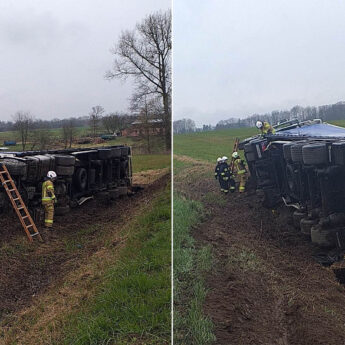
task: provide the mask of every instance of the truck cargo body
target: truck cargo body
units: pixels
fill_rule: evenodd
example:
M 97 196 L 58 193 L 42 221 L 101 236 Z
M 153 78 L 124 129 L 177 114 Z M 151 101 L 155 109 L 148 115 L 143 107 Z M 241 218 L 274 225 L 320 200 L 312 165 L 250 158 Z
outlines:
M 0 162 L 5 164 L 17 186 L 17 187 L 29 209 L 34 212 L 40 208 L 42 183 L 48 171 L 52 170 L 56 172 L 58 177 L 55 183 L 55 192 L 58 201 L 57 208 L 57 212 L 62 211 L 67 212 L 69 208 L 78 205 L 83 198 L 92 196 L 100 192 L 108 192 L 111 198 L 115 198 L 123 194 L 127 194 L 127 189 L 131 186 L 132 182 L 131 148 L 127 146 L 108 146 L 110 147 L 79 149 L 74 149 L 43 151 L 11 152 L 6 152 L 0 153 Z M 6 211 L 10 206 L 4 190 L 0 190 L 0 213 Z
M 302 123 L 297 122 L 279 130 L 273 135 L 249 138 L 241 142 L 240 147 L 243 151 L 248 164 L 252 179 L 256 187 L 258 195 L 262 197 L 263 203 L 266 207 L 272 208 L 282 202 L 296 210 L 293 215 L 295 226 L 300 228 L 303 233 L 311 237 L 312 241 L 321 246 L 345 245 L 345 128 L 325 124 L 318 120 Z

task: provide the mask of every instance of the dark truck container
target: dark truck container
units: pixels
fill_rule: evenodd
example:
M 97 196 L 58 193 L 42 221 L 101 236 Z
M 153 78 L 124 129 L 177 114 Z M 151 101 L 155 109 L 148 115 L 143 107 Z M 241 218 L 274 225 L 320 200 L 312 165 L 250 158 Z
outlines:
M 41 212 L 41 190 L 43 180 L 49 170 L 57 172 L 58 178 L 54 185 L 58 203 L 55 210 L 57 215 L 67 213 L 73 207 L 81 204 L 89 198 L 97 194 L 107 200 L 116 198 L 127 193 L 132 183 L 131 147 L 126 146 L 112 146 L 100 148 L 74 149 L 43 151 L 11 152 L 0 153 L 0 162 L 5 164 L 14 180 L 19 191 L 34 217 Z M 4 190 L 0 190 L 0 213 L 5 211 L 11 206 Z
M 256 187 L 258 195 L 262 197 L 263 205 L 272 209 L 281 202 L 294 209 L 293 216 L 294 225 L 301 229 L 302 233 L 311 237 L 312 242 L 323 247 L 345 247 L 345 128 L 339 127 L 324 123 L 318 120 L 304 122 L 292 121 L 276 126 L 276 134 L 263 137 L 258 136 L 246 139 L 240 143 L 240 149 L 244 150 L 244 154 L 247 161 L 251 177 Z

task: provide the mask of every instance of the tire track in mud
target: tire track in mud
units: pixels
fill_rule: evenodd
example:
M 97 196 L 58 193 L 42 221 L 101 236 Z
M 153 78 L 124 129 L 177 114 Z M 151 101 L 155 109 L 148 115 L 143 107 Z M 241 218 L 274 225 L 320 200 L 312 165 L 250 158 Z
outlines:
M 45 292 L 49 286 L 80 265 L 91 254 L 104 245 L 103 229 L 112 224 L 114 233 L 119 231 L 132 219 L 142 206 L 148 204 L 165 185 L 169 179 L 170 175 L 166 173 L 131 197 L 127 197 L 112 203 L 104 204 L 98 200 L 94 200 L 76 209 L 72 209 L 70 213 L 62 217 L 56 217 L 53 231 L 43 229 L 39 229 L 44 239 L 44 243 L 37 242 L 29 244 L 22 229 L 14 216 L 4 215 L 0 220 L 0 228 L 3 232 L 0 244 L 0 320 L 8 314 L 12 313 L 28 305 L 33 297 Z M 79 234 L 85 229 L 85 233 Z
M 332 269 L 321 266 L 313 260 L 312 255 L 316 248 L 292 226 L 290 211 L 284 207 L 273 211 L 262 208 L 254 192 L 250 190 L 242 195 L 236 193 L 225 196 L 220 194 L 217 183 L 212 180 L 212 171 L 207 165 L 201 168 L 203 176 L 208 170 L 210 178 L 195 176 L 195 167 L 191 178 L 179 180 L 178 176 L 173 186 L 186 197 L 203 202 L 207 215 L 205 220 L 193 232 L 194 237 L 201 246 L 210 245 L 214 256 L 214 266 L 206 281 L 208 292 L 204 306 L 204 313 L 213 320 L 218 345 L 239 344 L 253 344 L 308 345 L 314 344 L 326 345 L 345 344 L 345 288 L 336 281 Z M 187 168 L 182 176 L 189 176 Z

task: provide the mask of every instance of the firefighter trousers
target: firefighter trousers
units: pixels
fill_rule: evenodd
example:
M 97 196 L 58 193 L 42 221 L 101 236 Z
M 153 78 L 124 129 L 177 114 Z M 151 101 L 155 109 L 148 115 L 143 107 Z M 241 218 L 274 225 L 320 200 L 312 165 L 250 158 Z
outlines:
M 221 191 L 225 193 L 226 195 L 229 191 L 229 180 L 225 180 L 222 178 L 219 179 L 219 180 L 221 188 Z
M 54 212 L 54 202 L 52 201 L 53 202 L 46 203 L 43 205 L 45 210 L 45 226 L 47 227 L 51 227 L 53 226 Z
M 245 190 L 247 178 L 246 174 L 244 173 L 245 174 L 240 174 L 239 177 L 240 181 L 239 186 L 239 191 L 240 193 L 245 192 Z

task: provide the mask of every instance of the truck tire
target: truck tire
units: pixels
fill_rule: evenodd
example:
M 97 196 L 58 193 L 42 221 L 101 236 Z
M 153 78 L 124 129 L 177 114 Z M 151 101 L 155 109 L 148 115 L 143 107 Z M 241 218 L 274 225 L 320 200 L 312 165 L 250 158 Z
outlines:
M 291 149 L 291 160 L 294 162 L 299 163 L 303 162 L 303 158 L 302 149 L 305 144 L 306 143 L 295 143 L 295 144 L 291 146 L 290 151 Z
M 244 145 L 244 152 L 246 153 L 250 153 L 254 152 L 253 145 L 250 143 L 248 143 Z
M 332 144 L 332 162 L 337 165 L 345 165 L 345 142 L 337 142 Z
M 111 149 L 99 149 L 98 151 L 98 155 L 99 159 L 103 160 L 111 158 Z
M 56 216 L 62 216 L 70 212 L 70 206 L 66 205 L 67 206 L 59 206 L 55 208 L 54 212 Z
M 55 161 L 56 165 L 65 166 L 74 166 L 75 164 L 75 157 L 71 155 L 55 155 Z
M 23 162 L 13 159 L 5 159 L 0 162 L 4 164 L 5 164 L 9 172 L 12 176 L 18 176 L 22 177 L 26 176 L 27 172 L 27 164 L 26 164 Z
M 288 143 L 283 145 L 283 155 L 285 160 L 287 161 L 291 161 L 291 146 L 295 144 L 293 143 Z
M 309 165 L 318 165 L 327 164 L 328 162 L 328 152 L 327 145 L 324 143 L 316 143 L 312 144 L 304 145 L 302 149 L 303 160 L 304 164 Z
M 300 223 L 303 218 L 307 217 L 307 214 L 304 212 L 303 212 L 296 210 L 295 212 L 294 210 L 293 217 L 293 223 L 295 228 L 298 229 L 300 228 Z
M 245 153 L 245 155 L 247 162 L 255 161 L 256 159 L 255 153 L 253 152 L 249 152 Z
M 127 147 L 121 147 L 121 156 L 124 157 L 128 156 L 129 152 L 129 148 Z
M 313 243 L 321 247 L 334 247 L 336 244 L 336 235 L 337 229 L 323 229 L 318 225 L 314 225 L 311 229 L 311 237 L 312 243 Z
M 112 148 L 111 151 L 111 155 L 113 158 L 117 158 L 121 157 L 121 148 Z
M 58 165 L 57 167 L 56 165 L 56 172 L 58 176 L 72 176 L 74 172 L 74 166 L 62 166 Z
M 77 187 L 80 192 L 84 191 L 86 189 L 87 185 L 88 178 L 86 169 L 84 168 L 79 168 L 76 172 L 74 178 L 76 187 Z
M 300 222 L 300 228 L 302 233 L 306 235 L 310 236 L 311 232 L 311 228 L 316 224 L 317 224 L 318 221 L 314 219 L 314 220 L 306 218 L 302 218 Z

